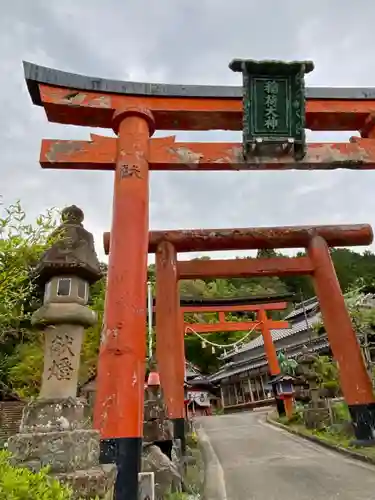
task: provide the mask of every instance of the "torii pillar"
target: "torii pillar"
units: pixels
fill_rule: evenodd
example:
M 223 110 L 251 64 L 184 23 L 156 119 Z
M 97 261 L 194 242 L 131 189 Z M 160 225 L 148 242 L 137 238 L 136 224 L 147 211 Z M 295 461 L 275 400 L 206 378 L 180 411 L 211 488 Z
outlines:
M 174 245 L 167 241 L 159 243 L 156 252 L 156 329 L 157 333 L 156 352 L 160 376 L 169 415 L 174 424 L 174 437 L 181 440 L 181 446 L 183 453 L 185 450 L 184 390 L 185 359 L 183 323 L 181 317 L 177 265 L 177 254 Z M 167 356 L 169 361 L 165 362 Z
M 116 499 L 138 499 L 138 475 L 141 465 L 146 342 L 146 312 L 147 294 L 146 290 L 149 218 L 148 210 L 149 188 L 149 177 L 148 160 L 149 138 L 155 128 L 152 116 L 148 111 L 137 108 L 129 108 L 114 113 L 113 128 L 118 135 L 114 189 L 111 250 L 109 258 L 105 318 L 99 357 L 97 390 L 94 417 L 94 427 L 101 432 L 101 463 L 116 463 L 118 468 L 116 488 Z
M 277 376 L 280 375 L 281 371 L 278 360 L 275 346 L 273 342 L 272 335 L 270 329 L 268 325 L 268 320 L 267 315 L 264 309 L 261 309 L 257 314 L 258 319 L 261 324 L 261 330 L 264 344 L 264 348 L 268 364 L 269 373 L 271 381 Z M 279 416 L 285 415 L 285 405 L 283 400 L 277 397 L 275 387 L 273 384 L 273 390 Z
M 308 248 L 308 254 L 314 266 L 313 280 L 316 293 L 319 300 L 322 315 L 329 342 L 335 359 L 338 364 L 341 386 L 353 423 L 356 439 L 355 443 L 361 445 L 375 444 L 375 404 L 372 384 L 364 362 L 362 353 L 345 303 L 326 241 L 319 236 L 314 236 L 311 241 Z

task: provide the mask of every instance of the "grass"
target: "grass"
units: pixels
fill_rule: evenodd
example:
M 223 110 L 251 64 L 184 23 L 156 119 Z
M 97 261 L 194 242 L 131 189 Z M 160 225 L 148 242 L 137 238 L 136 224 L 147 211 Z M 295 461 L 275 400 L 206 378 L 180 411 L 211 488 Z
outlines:
M 194 464 L 188 464 L 186 468 L 184 480 L 185 483 L 190 495 L 195 495 L 198 499 L 201 494 L 204 480 L 204 468 L 203 459 L 199 448 L 190 450 L 195 462 Z
M 193 500 L 197 499 L 197 500 L 201 497 L 190 493 L 168 493 L 168 494 L 164 496 L 164 500 Z
M 360 447 L 352 444 L 353 436 L 342 430 L 344 428 L 344 424 L 350 422 L 347 419 L 349 415 L 345 408 L 341 408 L 342 404 L 340 404 L 341 406 L 337 408 L 337 414 L 343 418 L 339 418 L 340 422 L 335 425 L 331 425 L 321 430 L 306 429 L 300 412 L 295 413 L 290 421 L 287 417 L 279 417 L 275 414 L 270 416 L 272 420 L 276 421 L 296 431 L 301 435 L 308 436 L 306 437 L 312 436 L 325 443 L 334 447 L 343 448 L 361 455 L 368 458 L 375 460 L 375 447 Z
M 184 481 L 185 486 L 188 491 L 177 496 L 167 497 L 168 500 L 182 500 L 194 498 L 199 499 L 201 496 L 204 480 L 204 464 L 196 433 L 192 432 L 186 436 L 187 453 L 193 458 L 192 463 L 188 463 L 185 468 Z
M 164 495 L 165 500 L 189 500 L 189 497 L 190 495 L 186 493 L 168 493 L 165 497 Z

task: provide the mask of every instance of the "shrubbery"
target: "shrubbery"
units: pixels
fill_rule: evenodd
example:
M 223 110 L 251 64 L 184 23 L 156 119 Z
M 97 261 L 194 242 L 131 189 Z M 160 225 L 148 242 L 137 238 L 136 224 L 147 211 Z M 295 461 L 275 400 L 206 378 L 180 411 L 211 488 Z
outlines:
M 56 480 L 47 475 L 48 469 L 42 469 L 39 473 L 34 473 L 28 469 L 19 467 L 13 467 L 10 462 L 10 454 L 5 451 L 0 451 L 0 500 L 70 500 L 72 497 L 72 492 L 70 488 L 61 484 Z

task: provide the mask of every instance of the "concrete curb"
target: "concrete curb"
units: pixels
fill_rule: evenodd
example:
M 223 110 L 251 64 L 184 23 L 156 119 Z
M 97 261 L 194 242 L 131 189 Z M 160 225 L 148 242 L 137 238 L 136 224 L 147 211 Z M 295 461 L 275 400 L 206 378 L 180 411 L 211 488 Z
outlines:
M 267 423 L 274 426 L 282 429 L 290 433 L 312 442 L 326 448 L 337 452 L 348 457 L 373 465 L 375 465 L 375 458 L 368 457 L 351 450 L 349 450 L 338 445 L 335 445 L 322 440 L 315 436 L 305 434 L 301 432 L 296 429 L 291 428 L 283 424 L 272 419 L 269 413 L 266 418 Z
M 201 426 L 197 426 L 196 431 L 198 438 L 199 445 L 201 449 L 205 466 L 204 491 L 203 496 L 203 500 L 227 500 L 226 490 L 223 470 L 219 461 L 214 451 L 207 435 Z

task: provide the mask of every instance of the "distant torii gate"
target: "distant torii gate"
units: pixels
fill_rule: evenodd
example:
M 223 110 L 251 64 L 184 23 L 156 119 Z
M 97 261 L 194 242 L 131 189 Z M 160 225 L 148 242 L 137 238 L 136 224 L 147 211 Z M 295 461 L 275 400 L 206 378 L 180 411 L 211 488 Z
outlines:
M 113 128 L 118 138 L 92 137 L 92 141 L 43 141 L 40 161 L 43 167 L 115 170 L 111 250 L 109 260 L 105 321 L 98 370 L 95 424 L 102 436 L 101 462 L 116 462 L 118 466 L 117 497 L 137 500 L 137 477 L 140 467 L 145 359 L 147 252 L 161 247 L 170 260 L 168 276 L 204 276 L 209 267 L 212 276 L 232 275 L 217 262 L 204 262 L 204 269 L 196 263 L 177 263 L 174 253 L 183 247 L 184 251 L 218 249 L 308 247 L 308 257 L 286 261 L 258 260 L 242 264 L 232 263 L 228 266 L 249 266 L 236 275 L 270 275 L 302 272 L 313 275 L 332 349 L 339 364 L 343 392 L 349 405 L 358 438 L 370 440 L 373 436 L 375 405 L 371 385 L 331 262 L 326 242 L 333 246 L 370 243 L 373 235 L 369 227 L 335 228 L 330 242 L 315 227 L 303 228 L 304 239 L 289 238 L 289 245 L 282 245 L 294 228 L 287 228 L 275 239 L 270 228 L 257 240 L 252 236 L 256 230 L 242 232 L 214 231 L 215 235 L 193 231 L 151 233 L 149 247 L 148 198 L 148 170 L 255 170 L 355 168 L 359 169 L 375 169 L 375 144 L 374 137 L 375 89 L 306 89 L 307 105 L 305 110 L 304 74 L 313 68 L 310 62 L 293 63 L 241 61 L 235 60 L 230 67 L 235 71 L 243 71 L 243 87 L 156 85 L 114 81 L 75 75 L 24 62 L 25 77 L 33 103 L 44 107 L 50 122 L 94 127 Z M 243 130 L 243 143 L 176 143 L 174 138 L 149 139 L 155 130 Z M 362 138 L 341 144 L 305 144 L 304 127 L 314 130 L 359 130 Z M 175 305 L 177 297 L 170 287 L 169 296 Z M 363 236 L 354 241 L 349 237 L 352 233 Z M 153 245 L 153 235 L 159 242 Z M 173 324 L 178 324 L 172 313 Z
M 269 373 L 271 379 L 275 377 L 281 373 L 276 348 L 273 342 L 271 330 L 289 328 L 289 322 L 281 320 L 272 320 L 267 315 L 267 311 L 274 310 L 284 310 L 287 306 L 287 302 L 281 303 L 275 303 L 241 306 L 223 306 L 217 309 L 219 321 L 212 323 L 190 323 L 184 322 L 185 336 L 195 332 L 202 334 L 206 334 L 214 332 L 220 332 L 260 330 L 263 338 L 264 347 Z M 225 317 L 225 312 L 235 312 L 238 311 L 252 311 L 256 313 L 256 321 L 242 321 L 238 322 L 232 321 L 227 321 Z M 275 398 L 279 414 L 284 415 L 287 409 L 289 415 L 293 412 L 292 399 L 287 399 L 288 408 L 281 399 L 276 398 L 276 393 Z M 202 307 L 201 312 L 212 312 L 213 308 Z M 166 354 L 161 353 L 165 359 L 162 364 L 168 363 Z M 186 308 L 185 312 L 191 311 L 191 309 L 197 310 L 199 308 Z
M 259 329 L 263 337 L 264 343 L 265 353 L 268 364 L 270 376 L 273 377 L 280 374 L 280 368 L 275 347 L 273 343 L 271 332 L 272 329 L 280 329 L 289 327 L 289 321 L 273 320 L 267 317 L 267 311 L 274 310 L 282 310 L 287 307 L 287 303 L 276 302 L 276 303 L 255 304 L 239 306 L 211 306 L 185 307 L 181 308 L 183 314 L 189 312 L 218 312 L 219 321 L 211 323 L 183 323 L 185 335 L 189 335 L 189 329 L 201 334 L 206 334 L 214 332 L 222 332 L 254 330 Z M 158 351 L 159 359 L 159 365 L 166 369 L 170 363 L 170 356 L 168 356 L 168 351 L 164 347 L 166 343 L 166 338 L 165 331 L 157 331 L 157 346 L 160 346 Z M 227 321 L 225 318 L 225 312 L 240 312 L 252 311 L 256 313 L 256 321 Z M 174 391 L 178 394 L 181 390 L 180 386 L 181 382 L 175 379 L 174 372 L 169 371 L 165 378 L 170 384 L 174 386 Z
M 183 335 L 190 335 L 186 330 L 187 325 L 191 327 L 196 331 L 203 334 L 215 331 L 234 331 L 249 330 L 254 327 L 261 330 L 264 340 L 265 349 L 271 377 L 280 374 L 280 369 L 270 330 L 280 328 L 287 328 L 290 324 L 285 321 L 274 321 L 267 318 L 267 311 L 274 310 L 282 310 L 287 307 L 287 303 L 278 301 L 292 298 L 294 295 L 289 293 L 245 298 L 188 300 L 180 299 L 180 308 L 182 332 L 175 332 L 169 316 L 164 316 L 165 310 L 170 304 L 163 299 L 165 289 L 161 297 L 162 302 L 158 307 L 156 299 L 153 309 L 157 313 L 156 336 L 156 347 L 158 364 L 164 395 L 169 411 L 169 416 L 173 419 L 175 428 L 175 437 L 184 441 L 185 437 L 184 414 L 184 375 L 183 368 L 185 364 L 185 355 Z M 219 321 L 214 323 L 186 323 L 184 317 L 186 313 L 218 313 Z M 251 312 L 256 312 L 257 321 L 229 322 L 225 320 L 225 312 Z M 156 282 L 159 289 L 163 290 L 163 283 L 159 283 L 163 278 L 163 270 L 161 275 L 156 272 Z M 174 351 L 173 357 L 169 354 Z M 283 406 L 279 404 L 279 409 Z M 159 262 L 159 266 L 163 263 Z
M 218 321 L 208 323 L 204 322 L 191 323 L 184 321 L 184 327 L 185 335 L 190 335 L 186 329 L 190 328 L 201 334 L 206 334 L 216 332 L 230 332 L 262 329 L 262 325 L 266 326 L 268 330 L 275 329 L 284 329 L 289 327 L 289 321 L 273 320 L 267 317 L 267 311 L 272 310 L 282 310 L 287 307 L 287 303 L 270 303 L 268 304 L 233 306 L 208 306 L 182 307 L 181 311 L 183 315 L 190 312 L 201 313 L 218 313 Z M 249 320 L 245 321 L 229 321 L 225 318 L 227 313 L 244 312 L 256 312 L 257 320 L 253 321 Z

